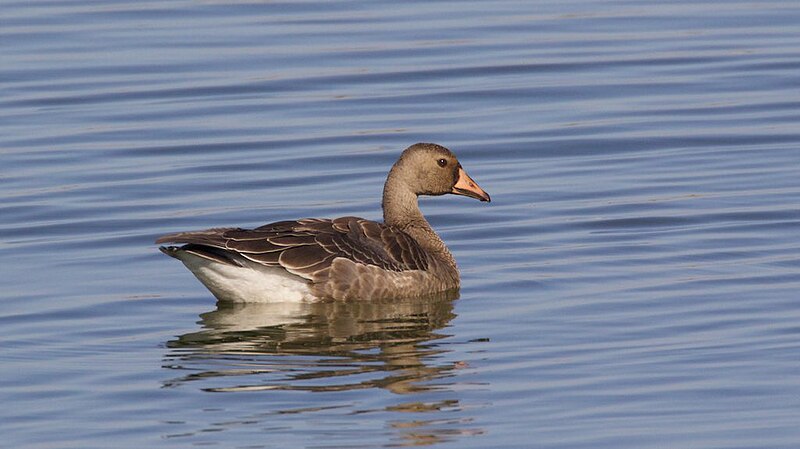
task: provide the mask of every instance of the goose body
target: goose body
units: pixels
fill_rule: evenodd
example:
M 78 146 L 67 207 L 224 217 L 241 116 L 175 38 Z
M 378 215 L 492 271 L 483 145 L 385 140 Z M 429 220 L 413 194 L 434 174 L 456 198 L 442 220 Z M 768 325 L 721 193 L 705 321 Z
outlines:
M 333 219 L 304 219 L 272 223 L 254 229 L 224 228 L 175 233 L 160 237 L 155 243 L 184 244 L 159 248 L 166 254 L 180 260 L 219 300 L 241 302 L 282 302 L 291 301 L 381 299 L 421 296 L 459 288 L 459 273 L 453 256 L 419 210 L 417 195 L 441 195 L 450 193 L 472 197 L 487 202 L 491 199 L 465 172 L 453 153 L 440 145 L 419 143 L 406 149 L 390 171 L 384 188 L 383 201 L 384 223 L 356 217 L 344 217 Z

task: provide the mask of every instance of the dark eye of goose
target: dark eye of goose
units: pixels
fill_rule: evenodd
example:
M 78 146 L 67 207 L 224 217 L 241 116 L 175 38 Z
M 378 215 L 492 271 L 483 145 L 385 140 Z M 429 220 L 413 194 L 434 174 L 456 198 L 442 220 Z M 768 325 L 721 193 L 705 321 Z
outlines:
M 445 167 L 447 164 L 447 160 L 443 158 L 437 161 L 437 164 L 441 167 Z

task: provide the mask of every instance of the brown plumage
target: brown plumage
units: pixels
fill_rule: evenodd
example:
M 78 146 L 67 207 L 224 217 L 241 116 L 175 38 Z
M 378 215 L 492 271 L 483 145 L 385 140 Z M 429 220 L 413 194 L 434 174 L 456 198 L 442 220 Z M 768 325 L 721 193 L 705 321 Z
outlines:
M 160 237 L 155 243 L 177 243 L 185 246 L 160 247 L 164 253 L 180 260 L 221 300 L 243 301 L 282 301 L 281 294 L 292 299 L 377 299 L 418 296 L 458 288 L 459 276 L 454 258 L 419 210 L 416 196 L 452 193 L 489 201 L 489 197 L 464 171 L 453 153 L 440 145 L 419 143 L 406 149 L 390 171 L 384 189 L 383 200 L 384 224 L 356 217 L 344 217 L 333 219 L 305 219 L 272 223 L 254 229 L 224 228 L 170 234 Z M 298 284 L 288 285 L 294 279 Z

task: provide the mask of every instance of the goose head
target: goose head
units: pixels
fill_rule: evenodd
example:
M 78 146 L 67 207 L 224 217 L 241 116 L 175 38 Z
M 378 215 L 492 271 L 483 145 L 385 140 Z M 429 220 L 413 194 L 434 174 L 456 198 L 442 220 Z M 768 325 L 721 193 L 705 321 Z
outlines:
M 490 196 L 465 172 L 457 158 L 448 148 L 432 143 L 417 143 L 406 149 L 392 168 L 389 177 L 398 177 L 415 195 L 428 195 L 435 196 L 447 194 L 461 195 L 477 199 L 484 202 L 491 202 Z

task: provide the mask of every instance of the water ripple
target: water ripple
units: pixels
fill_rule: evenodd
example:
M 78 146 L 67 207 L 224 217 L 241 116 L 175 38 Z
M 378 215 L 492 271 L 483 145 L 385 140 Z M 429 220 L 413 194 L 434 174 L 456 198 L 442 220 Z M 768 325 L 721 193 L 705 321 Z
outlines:
M 7 443 L 16 447 L 104 447 L 111 438 L 123 447 L 220 445 L 242 447 L 487 447 L 794 447 L 798 439 L 797 324 L 800 206 L 797 26 L 800 10 L 794 2 L 492 2 L 252 2 L 118 1 L 4 2 L 0 81 L 0 248 L 4 312 L 0 317 L 5 402 L 18 405 L 1 412 Z M 447 144 L 494 200 L 488 207 L 463 198 L 425 198 L 421 207 L 459 260 L 463 278 L 460 297 L 391 304 L 322 304 L 261 307 L 213 305 L 213 298 L 180 266 L 161 256 L 151 242 L 163 232 L 217 226 L 250 226 L 302 216 L 358 215 L 379 219 L 383 177 L 401 149 L 419 140 Z

